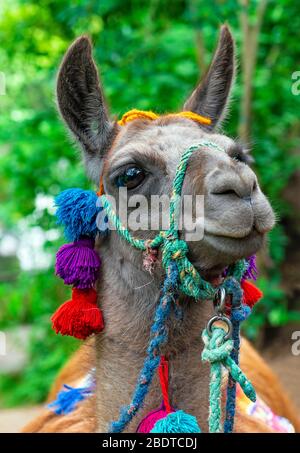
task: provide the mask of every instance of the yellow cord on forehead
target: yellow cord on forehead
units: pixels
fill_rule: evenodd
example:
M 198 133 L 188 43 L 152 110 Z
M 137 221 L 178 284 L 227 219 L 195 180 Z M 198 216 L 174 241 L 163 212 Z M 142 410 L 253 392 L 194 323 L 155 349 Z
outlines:
M 123 126 L 128 123 L 136 119 L 141 119 L 156 120 L 161 116 L 151 111 L 143 111 L 134 109 L 125 113 L 122 117 L 118 122 L 119 125 Z M 179 117 L 190 119 L 201 124 L 210 125 L 212 120 L 206 117 L 205 117 L 193 112 L 187 111 L 183 111 L 183 112 L 167 114 L 166 117 L 170 116 Z
M 155 120 L 161 116 L 151 111 L 142 111 L 137 109 L 133 109 L 125 113 L 122 117 L 118 122 L 119 125 L 123 126 L 132 121 L 138 119 L 142 119 Z M 174 113 L 163 115 L 166 117 L 180 117 L 189 119 L 201 124 L 210 125 L 211 123 L 211 119 L 205 117 L 190 111 L 182 111 L 184 112 Z M 104 193 L 103 180 L 102 174 L 100 178 L 99 190 L 97 193 L 99 197 Z

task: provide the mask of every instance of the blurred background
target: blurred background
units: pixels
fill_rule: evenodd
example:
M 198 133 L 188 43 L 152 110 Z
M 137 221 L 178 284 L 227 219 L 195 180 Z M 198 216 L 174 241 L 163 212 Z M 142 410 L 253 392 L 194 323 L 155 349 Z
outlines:
M 53 214 L 53 197 L 62 190 L 71 187 L 91 187 L 85 176 L 78 153 L 71 144 L 57 113 L 54 96 L 56 73 L 63 55 L 72 40 L 82 33 L 90 34 L 94 43 L 96 58 L 112 114 L 119 116 L 130 108 L 149 109 L 160 112 L 176 111 L 208 66 L 215 46 L 220 25 L 225 22 L 229 24 L 236 40 L 239 69 L 231 106 L 231 114 L 224 127 L 226 132 L 233 137 L 239 136 L 251 146 L 261 186 L 270 199 L 278 217 L 277 226 L 271 234 L 268 248 L 259 257 L 260 274 L 259 285 L 264 292 L 264 300 L 257 306 L 244 329 L 244 334 L 253 341 L 280 376 L 300 407 L 297 383 L 300 377 L 300 354 L 292 345 L 300 334 L 300 139 L 300 7 L 296 0 L 218 0 L 206 2 L 202 0 L 131 0 L 39 0 L 0 1 L 0 293 L 0 427 L 0 431 L 17 429 L 34 411 L 25 409 L 42 403 L 57 372 L 78 345 L 76 340 L 54 335 L 50 325 L 50 315 L 69 296 L 69 289 L 54 275 L 53 266 L 56 250 L 63 242 L 62 234 L 56 226 Z

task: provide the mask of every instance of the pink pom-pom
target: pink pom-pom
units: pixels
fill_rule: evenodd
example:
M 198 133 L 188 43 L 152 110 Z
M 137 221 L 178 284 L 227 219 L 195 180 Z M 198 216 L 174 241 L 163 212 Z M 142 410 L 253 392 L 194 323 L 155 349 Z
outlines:
M 164 403 L 162 403 L 162 405 L 158 408 L 152 411 L 143 418 L 138 426 L 137 431 L 139 433 L 150 433 L 151 431 L 154 427 L 157 421 L 161 419 L 166 417 L 170 412 L 167 411 L 164 405 Z M 173 408 L 171 408 L 171 412 L 175 412 Z

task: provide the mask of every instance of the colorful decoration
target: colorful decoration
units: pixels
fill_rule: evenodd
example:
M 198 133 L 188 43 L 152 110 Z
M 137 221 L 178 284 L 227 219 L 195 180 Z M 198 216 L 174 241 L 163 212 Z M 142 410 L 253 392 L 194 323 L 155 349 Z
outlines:
M 80 402 L 93 395 L 95 388 L 94 368 L 85 378 L 80 382 L 78 387 L 72 387 L 68 385 L 64 385 L 62 390 L 58 393 L 57 398 L 52 403 L 48 404 L 48 408 L 52 409 L 57 415 L 65 415 L 70 413 L 74 411 L 77 407 Z
M 245 280 L 241 282 L 241 287 L 243 291 L 243 297 L 244 303 L 250 307 L 252 309 L 255 304 L 263 297 L 263 295 L 262 291 L 258 289 L 255 285 L 247 280 Z
M 258 273 L 256 262 L 256 255 L 252 255 L 246 260 L 248 264 L 247 270 L 245 272 L 242 278 L 242 281 L 247 279 L 251 279 L 255 281 L 256 281 Z
M 96 281 L 99 273 L 101 261 L 99 255 L 94 250 L 94 239 L 87 237 L 72 243 L 63 245 L 56 254 L 56 274 L 63 279 L 66 285 L 73 285 L 80 289 L 92 288 Z
M 90 334 L 102 332 L 104 326 L 102 314 L 97 304 L 97 294 L 93 287 L 98 277 L 101 263 L 99 255 L 94 251 L 95 239 L 98 232 L 97 223 L 97 217 L 103 209 L 98 200 L 97 196 L 94 192 L 75 188 L 66 190 L 56 197 L 55 202 L 57 209 L 56 214 L 58 224 L 63 225 L 66 237 L 74 242 L 62 246 L 56 256 L 56 274 L 62 278 L 67 285 L 73 285 L 72 299 L 64 303 L 51 318 L 54 331 L 63 335 L 69 335 L 79 339 L 86 339 Z
M 143 111 L 134 109 L 125 113 L 122 117 L 118 122 L 119 125 L 123 126 L 132 121 L 138 119 L 155 120 L 159 118 L 159 115 L 151 111 Z M 211 120 L 208 118 L 193 112 L 187 111 L 176 113 L 172 113 L 164 116 L 168 116 L 186 118 L 194 121 L 200 124 L 209 125 L 211 124 Z
M 137 429 L 137 432 L 142 433 L 147 433 L 151 432 L 154 428 L 157 421 L 168 416 L 168 414 L 174 412 L 174 408 L 172 408 L 169 401 L 168 386 L 168 377 L 169 373 L 168 368 L 168 362 L 165 357 L 166 356 L 161 356 L 158 371 L 159 378 L 163 401 L 160 407 L 150 412 L 140 423 Z
M 152 411 L 141 421 L 137 429 L 137 432 L 142 433 L 199 433 L 201 432 L 195 417 L 188 414 L 181 410 L 176 411 L 170 404 L 168 390 L 168 362 L 164 356 L 161 356 L 160 363 L 158 370 L 159 378 L 163 400 L 161 405 L 159 408 Z
M 57 207 L 56 215 L 58 224 L 64 226 L 64 232 L 67 239 L 71 241 L 77 241 L 84 237 L 88 237 L 95 238 L 98 231 L 97 229 L 96 220 L 98 213 L 102 210 L 102 206 L 98 206 L 97 196 L 95 192 L 76 188 L 68 189 L 60 193 L 55 200 L 55 204 Z
M 190 415 L 181 410 L 178 410 L 167 415 L 167 417 L 158 420 L 154 427 L 151 431 L 151 433 L 201 433 L 196 417 Z
M 269 427 L 274 431 L 278 433 L 295 433 L 295 429 L 289 420 L 284 417 L 278 415 L 274 413 L 266 403 L 258 396 L 255 402 L 251 402 L 244 394 L 238 384 L 237 387 L 237 405 L 240 411 L 267 425 Z
M 194 433 L 201 432 L 195 417 L 185 413 L 181 408 L 175 409 L 169 404 L 168 385 L 168 363 L 164 357 L 160 357 L 161 347 L 167 342 L 168 332 L 165 326 L 172 309 L 177 317 L 180 310 L 177 300 L 179 291 L 197 300 L 218 300 L 221 289 L 227 298 L 224 302 L 224 307 L 218 308 L 217 315 L 209 321 L 207 329 L 203 333 L 204 348 L 202 359 L 211 362 L 210 407 L 209 432 L 221 432 L 221 369 L 223 365 L 229 372 L 226 409 L 224 428 L 225 432 L 232 432 L 236 402 L 236 382 L 238 382 L 245 393 L 251 400 L 255 402 L 255 391 L 238 366 L 240 322 L 248 316 L 254 305 L 263 294 L 247 279 L 256 277 L 255 257 L 239 261 L 227 269 L 221 284 L 216 287 L 203 279 L 188 258 L 188 244 L 178 236 L 178 204 L 189 159 L 193 152 L 202 147 L 207 147 L 217 151 L 222 149 L 213 142 L 204 141 L 190 147 L 183 154 L 175 175 L 170 205 L 170 227 L 168 231 L 161 231 L 154 239 L 146 241 L 135 238 L 122 224 L 105 195 L 101 177 L 99 197 L 93 192 L 79 189 L 67 189 L 56 198 L 58 224 L 63 225 L 65 229 L 65 235 L 72 243 L 64 245 L 57 253 L 56 272 L 66 284 L 73 285 L 72 299 L 64 303 L 52 317 L 53 328 L 58 333 L 84 339 L 92 334 L 101 332 L 104 326 L 102 314 L 97 304 L 97 296 L 94 286 L 100 270 L 100 259 L 94 248 L 96 235 L 106 231 L 102 224 L 109 222 L 114 226 L 119 235 L 132 246 L 144 252 L 144 263 L 147 270 L 151 273 L 161 251 L 162 265 L 166 274 L 159 301 L 156 310 L 146 357 L 130 404 L 121 409 L 119 419 L 111 423 L 110 432 L 122 432 L 140 409 L 147 394 L 155 372 L 158 366 L 163 399 L 161 406 L 147 415 L 139 425 L 138 432 L 169 433 Z M 66 413 L 85 397 L 85 389 L 74 389 L 67 386 L 56 402 L 62 413 Z M 155 113 L 133 110 L 124 115 L 119 124 L 124 125 L 138 118 L 153 120 L 159 118 Z M 190 112 L 184 112 L 175 115 L 194 120 L 202 124 L 210 124 L 210 120 Z M 225 321 L 232 337 L 221 327 L 215 327 L 215 321 Z
M 94 289 L 82 290 L 77 288 L 73 288 L 72 293 L 72 299 L 61 305 L 51 318 L 53 327 L 56 333 L 59 333 L 63 335 L 69 335 L 79 339 L 85 339 L 93 333 L 99 333 L 104 329 L 104 324 L 102 314 L 97 305 L 97 294 Z
M 156 424 L 159 420 L 166 417 L 169 413 L 166 409 L 164 405 L 164 403 L 162 403 L 160 407 L 155 409 L 147 414 L 145 418 L 143 418 L 143 419 L 138 426 L 137 431 L 139 433 L 150 433 Z
M 90 391 L 85 388 L 74 388 L 65 384 L 63 390 L 57 395 L 57 399 L 47 406 L 54 411 L 57 415 L 65 415 L 70 413 L 77 407 L 78 403 L 86 399 L 86 396 L 89 396 Z
M 294 433 L 295 429 L 289 420 L 274 413 L 258 394 L 255 402 L 251 402 L 243 392 L 239 385 L 237 385 L 237 406 L 240 413 L 250 415 L 253 419 L 264 423 L 273 430 L 278 433 Z M 58 394 L 56 400 L 49 404 L 48 407 L 53 410 L 56 414 L 61 415 L 68 414 L 75 410 L 81 402 L 95 394 L 95 371 L 93 368 L 86 376 L 85 378 L 78 383 L 78 387 L 72 387 L 66 384 L 64 387 Z M 149 427 L 143 431 L 139 425 L 138 432 L 142 433 L 146 433 L 150 432 L 155 423 L 151 424 L 151 420 L 149 420 Z M 147 415 L 150 417 L 151 413 Z

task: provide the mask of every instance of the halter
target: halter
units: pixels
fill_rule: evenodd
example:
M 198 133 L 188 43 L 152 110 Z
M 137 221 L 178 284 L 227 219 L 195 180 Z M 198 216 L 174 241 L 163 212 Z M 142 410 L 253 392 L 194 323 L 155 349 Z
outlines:
M 227 276 L 219 287 L 215 287 L 203 279 L 195 267 L 187 257 L 188 246 L 185 240 L 179 239 L 178 228 L 178 207 L 189 159 L 194 152 L 204 147 L 219 151 L 223 150 L 213 142 L 204 141 L 190 147 L 184 152 L 178 165 L 173 183 L 173 188 L 170 203 L 170 228 L 166 231 L 161 231 L 150 241 L 135 238 L 122 224 L 105 195 L 101 195 L 101 202 L 109 220 L 120 236 L 132 246 L 149 254 L 161 249 L 162 265 L 166 274 L 151 330 L 151 336 L 147 350 L 148 354 L 140 374 L 132 400 L 129 406 L 122 409 L 119 420 L 111 423 L 111 432 L 122 432 L 142 405 L 147 392 L 160 361 L 160 349 L 167 341 L 167 335 L 166 322 L 170 315 L 171 307 L 175 308 L 176 299 L 179 291 L 198 300 L 218 301 L 219 305 L 217 315 L 210 319 L 203 334 L 205 348 L 201 358 L 212 363 L 210 396 L 211 406 L 220 405 L 221 389 L 221 363 L 230 371 L 231 375 L 228 382 L 226 420 L 224 428 L 225 432 L 231 432 L 233 427 L 233 415 L 235 404 L 235 385 L 237 381 L 251 400 L 255 400 L 255 393 L 250 383 L 238 367 L 238 356 L 234 360 L 230 355 L 234 356 L 233 349 L 239 351 L 239 325 L 241 320 L 249 314 L 249 307 L 242 304 L 242 293 L 240 282 L 248 267 L 246 260 L 240 260 L 228 269 Z M 220 408 L 218 411 L 210 410 L 209 427 L 211 432 L 220 432 L 221 414 Z M 227 294 L 232 297 L 231 318 L 225 315 L 224 301 Z M 220 321 L 227 326 L 228 332 L 222 327 L 216 327 L 215 324 Z
M 111 423 L 110 432 L 122 432 L 137 413 L 143 404 L 156 371 L 161 362 L 161 349 L 168 341 L 168 330 L 166 325 L 172 311 L 178 315 L 178 294 L 182 293 L 199 301 L 213 301 L 217 312 L 208 322 L 202 334 L 204 345 L 202 360 L 211 363 L 209 401 L 209 432 L 221 432 L 221 401 L 222 367 L 229 371 L 224 428 L 224 432 L 233 432 L 236 398 L 236 383 L 238 383 L 248 398 L 255 402 L 255 391 L 239 367 L 240 329 L 240 322 L 247 318 L 254 303 L 261 297 L 261 293 L 249 282 L 244 279 L 251 276 L 252 264 L 243 259 L 228 267 L 222 283 L 216 287 L 201 277 L 198 271 L 188 258 L 188 243 L 179 237 L 178 226 L 179 205 L 184 180 L 190 157 L 196 151 L 203 148 L 209 148 L 215 151 L 222 151 L 221 147 L 210 141 L 202 141 L 189 147 L 183 154 L 177 167 L 173 183 L 170 205 L 170 225 L 168 231 L 162 230 L 152 240 L 145 240 L 134 237 L 122 224 L 105 194 L 99 197 L 101 205 L 95 208 L 96 194 L 78 189 L 69 189 L 58 196 L 56 200 L 58 221 L 65 226 L 66 233 L 73 243 L 65 246 L 58 252 L 56 268 L 58 274 L 69 284 L 73 284 L 73 298 L 62 306 L 52 317 L 53 325 L 56 331 L 65 334 L 71 334 L 80 338 L 85 338 L 92 333 L 99 333 L 103 328 L 103 320 L 97 305 L 93 283 L 96 278 L 100 263 L 95 261 L 94 243 L 96 218 L 100 211 L 104 211 L 119 235 L 133 247 L 145 253 L 145 258 L 153 264 L 158 258 L 158 252 L 161 251 L 161 260 L 165 276 L 155 313 L 146 355 L 130 404 L 121 409 L 119 419 Z M 195 417 L 174 408 L 168 412 L 163 404 L 164 416 L 157 421 L 151 432 L 201 432 Z M 123 125 L 138 118 L 154 120 L 159 117 L 152 112 L 142 112 L 134 110 L 124 115 L 120 123 Z M 192 113 L 198 118 L 193 121 L 209 124 L 209 120 Z M 179 115 L 191 119 L 191 111 Z

